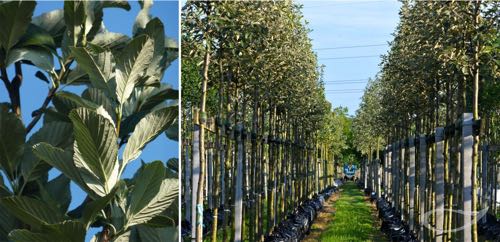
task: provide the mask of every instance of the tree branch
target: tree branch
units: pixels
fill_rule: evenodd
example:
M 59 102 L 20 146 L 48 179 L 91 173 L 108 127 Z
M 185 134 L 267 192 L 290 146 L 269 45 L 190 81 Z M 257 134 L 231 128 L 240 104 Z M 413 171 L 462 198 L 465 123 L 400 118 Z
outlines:
M 5 86 L 8 92 L 10 92 L 10 86 L 11 86 L 8 76 L 6 69 L 7 68 L 1 68 L 1 77 L 0 77 L 4 83 Z
M 21 116 L 21 112 L 20 93 L 19 91 L 22 84 L 23 79 L 23 75 L 22 71 L 21 64 L 20 62 L 16 62 L 15 65 L 15 72 L 16 74 L 12 81 L 9 81 L 8 73 L 6 68 L 2 68 L 0 69 L 1 73 L 1 78 L 8 92 L 11 104 L 11 108 L 14 113 L 19 117 Z
M 23 78 L 23 74 L 21 64 L 21 62 L 16 62 L 15 65 L 15 76 L 11 82 L 11 86 L 10 84 L 11 89 L 9 92 L 9 94 L 11 98 L 12 111 L 15 112 L 18 117 L 22 116 L 21 115 L 21 107 L 20 92 L 20 88 L 22 84 Z

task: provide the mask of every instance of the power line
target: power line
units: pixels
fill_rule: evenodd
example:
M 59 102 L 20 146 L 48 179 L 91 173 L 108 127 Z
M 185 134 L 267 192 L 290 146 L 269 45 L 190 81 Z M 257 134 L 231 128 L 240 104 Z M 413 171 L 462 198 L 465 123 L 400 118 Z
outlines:
M 345 5 L 360 4 L 364 4 L 377 3 L 384 2 L 384 1 L 365 1 L 349 2 L 345 1 L 347 2 L 343 2 L 331 3 L 319 5 L 305 6 L 302 8 L 312 8 L 319 7 L 332 6 Z
M 330 80 L 323 82 L 326 83 L 337 83 L 354 82 L 364 82 L 369 80 L 369 78 L 366 78 L 362 79 L 344 79 Z
M 384 44 L 379 44 L 361 45 L 343 46 L 334 47 L 320 48 L 312 49 L 315 50 L 327 50 L 342 49 L 359 48 L 370 47 L 381 46 L 385 46 L 388 44 L 386 43 Z
M 333 90 L 326 90 L 324 91 L 330 93 L 341 92 L 360 92 L 365 90 L 363 89 L 337 89 Z
M 365 83 L 364 81 L 361 81 L 357 82 L 342 82 L 334 83 L 336 82 L 330 83 L 325 83 L 325 85 L 343 85 L 356 84 L 360 84 Z
M 321 58 L 317 60 L 331 60 L 346 59 L 350 59 L 365 58 L 380 57 L 380 55 L 368 55 L 366 56 L 351 56 L 339 57 L 325 58 Z
M 330 95 L 334 95 L 349 94 L 360 94 L 364 92 L 362 91 L 347 91 L 343 92 L 328 92 L 324 94 Z

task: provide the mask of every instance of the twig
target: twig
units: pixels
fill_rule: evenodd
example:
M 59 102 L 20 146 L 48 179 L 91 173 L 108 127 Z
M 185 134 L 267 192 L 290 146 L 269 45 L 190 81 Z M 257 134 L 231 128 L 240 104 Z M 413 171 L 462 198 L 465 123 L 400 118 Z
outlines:
M 57 90 L 57 87 L 52 87 L 49 91 L 42 105 L 37 111 L 32 120 L 27 126 L 26 129 L 26 133 L 29 133 L 40 119 L 43 113 L 43 112 L 47 107 L 55 94 Z
M 59 84 L 57 84 L 52 86 L 47 95 L 41 107 L 34 112 L 33 118 L 31 122 L 27 125 L 26 129 L 26 133 L 29 133 L 34 127 L 39 120 L 54 96 L 57 90 L 58 90 Z M 62 69 L 57 82 L 58 82 L 64 78 L 65 78 L 68 73 L 67 71 L 73 62 L 73 60 L 69 60 L 65 65 L 63 64 L 61 65 Z

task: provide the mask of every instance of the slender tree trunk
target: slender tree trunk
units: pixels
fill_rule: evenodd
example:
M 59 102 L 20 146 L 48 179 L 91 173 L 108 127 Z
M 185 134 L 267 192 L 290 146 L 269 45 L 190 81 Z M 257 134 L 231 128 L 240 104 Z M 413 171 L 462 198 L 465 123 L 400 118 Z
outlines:
M 274 165 L 270 163 L 274 162 L 274 145 L 273 141 L 269 139 L 273 139 L 273 128 L 274 114 L 274 110 L 275 109 L 271 108 L 269 118 L 268 153 L 267 168 L 267 190 L 268 194 L 267 199 L 267 234 L 271 233 L 273 228 L 275 224 L 273 212 L 274 197 L 274 193 L 272 189 L 271 182 L 273 181 Z
M 221 199 L 219 181 L 220 174 L 224 173 L 223 167 L 224 159 L 223 155 L 224 151 L 222 147 L 222 137 L 224 134 L 224 124 L 221 118 L 222 117 L 221 113 L 223 109 L 224 80 L 223 67 L 222 63 L 223 62 L 219 61 L 219 72 L 220 76 L 219 87 L 219 97 L 218 102 L 217 117 L 215 129 L 216 141 L 215 148 L 216 152 L 215 157 L 216 158 L 215 163 L 214 177 L 215 191 L 215 197 L 214 204 L 215 202 L 214 215 L 214 220 L 212 226 L 212 242 L 217 242 L 218 215 L 219 209 L 221 203 Z
M 196 242 L 203 242 L 203 218 L 204 184 L 204 178 L 206 162 L 205 161 L 205 140 L 204 142 L 205 135 L 206 113 L 205 114 L 207 93 L 208 74 L 208 70 L 210 62 L 210 56 L 208 44 L 207 44 L 203 67 L 202 93 L 202 97 L 200 105 L 200 137 L 199 141 L 200 155 L 200 167 L 199 182 L 197 194 L 197 203 L 196 212 L 197 216 L 196 227 Z
M 238 147 L 237 150 L 237 159 L 236 166 L 235 183 L 234 208 L 235 206 L 234 213 L 235 213 L 234 220 L 234 242 L 239 242 L 243 240 L 242 236 L 243 228 L 242 230 L 243 220 L 243 181 L 244 179 L 243 174 L 244 150 L 243 146 L 242 133 L 244 129 L 242 124 L 238 124 L 237 129 L 236 142 Z
M 263 141 L 265 126 L 265 112 L 261 104 L 259 109 L 260 119 L 260 123 L 258 123 L 259 129 L 258 127 L 259 149 L 259 157 L 258 162 L 259 166 L 257 170 L 260 171 L 256 174 L 258 174 L 258 203 L 259 205 L 257 218 L 258 220 L 257 233 L 257 237 L 258 241 L 263 241 L 264 229 L 263 219 L 264 207 L 264 201 L 263 196 L 265 193 L 264 179 L 265 177 L 263 173 L 265 172 L 265 144 Z
M 474 134 L 473 155 L 472 178 L 473 187 L 472 202 L 473 213 L 472 214 L 472 234 L 473 242 L 478 242 L 477 225 L 477 214 L 475 213 L 478 209 L 478 202 L 477 193 L 478 187 L 477 176 L 477 172 L 479 160 L 479 149 L 480 139 L 479 135 Z M 474 91 L 473 100 L 473 120 L 479 120 L 479 90 L 480 68 L 479 58 L 480 46 L 480 40 L 476 34 L 476 39 L 474 44 L 473 71 L 474 78 L 473 93 Z M 478 29 L 480 20 L 480 11 L 481 1 L 477 0 L 475 1 L 474 24 L 475 29 Z

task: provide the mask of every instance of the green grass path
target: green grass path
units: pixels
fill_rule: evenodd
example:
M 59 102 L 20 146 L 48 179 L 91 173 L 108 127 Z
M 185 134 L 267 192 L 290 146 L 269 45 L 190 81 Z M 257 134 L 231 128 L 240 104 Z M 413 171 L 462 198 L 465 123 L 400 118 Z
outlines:
M 324 232 L 320 235 L 320 241 L 331 242 L 345 242 L 374 241 L 379 242 L 388 241 L 384 235 L 380 232 L 379 227 L 376 222 L 376 217 L 373 213 L 373 209 L 370 204 L 363 195 L 363 191 L 358 188 L 354 182 L 347 182 L 342 186 L 340 196 L 334 205 L 336 211 L 332 222 Z

